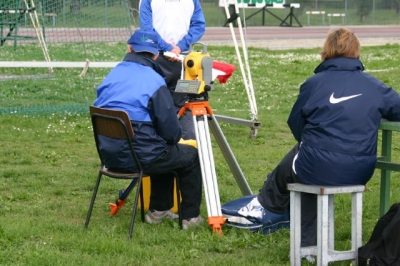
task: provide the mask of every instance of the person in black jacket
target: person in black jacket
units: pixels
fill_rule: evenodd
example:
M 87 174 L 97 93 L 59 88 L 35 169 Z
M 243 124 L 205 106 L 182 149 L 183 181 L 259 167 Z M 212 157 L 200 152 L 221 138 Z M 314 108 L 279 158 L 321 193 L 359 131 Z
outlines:
M 283 214 L 288 211 L 290 195 L 286 185 L 293 182 L 315 185 L 328 185 L 332 186 L 366 184 L 373 175 L 377 159 L 377 148 L 378 128 L 380 124 L 381 118 L 400 121 L 400 97 L 398 93 L 373 76 L 363 72 L 364 67 L 360 60 L 360 44 L 355 34 L 347 28 L 337 28 L 330 31 L 324 44 L 321 54 L 322 63 L 315 69 L 315 75 L 311 76 L 301 85 L 298 97 L 292 109 L 287 122 L 297 143 L 272 172 L 268 174 L 267 178 L 257 197 L 239 212 L 243 215 L 259 209 L 254 216 Z M 304 194 L 302 198 L 302 246 L 311 246 L 316 244 L 316 195 Z
M 138 29 L 133 34 L 128 41 L 128 52 L 122 62 L 112 69 L 97 89 L 97 98 L 93 104 L 98 107 L 126 111 L 130 118 L 134 132 L 133 145 L 145 173 L 155 173 L 150 176 L 151 184 L 150 206 L 144 220 L 149 223 L 158 223 L 164 218 L 179 218 L 169 210 L 173 207 L 173 176 L 167 172 L 177 171 L 182 198 L 181 211 L 182 224 L 184 229 L 201 224 L 200 207 L 202 192 L 202 185 L 201 172 L 197 149 L 192 146 L 178 143 L 181 138 L 182 132 L 171 97 L 161 70 L 155 61 L 158 55 L 158 35 L 151 31 L 145 31 Z M 131 172 L 137 169 L 126 145 L 117 140 L 99 136 L 106 166 L 111 170 Z

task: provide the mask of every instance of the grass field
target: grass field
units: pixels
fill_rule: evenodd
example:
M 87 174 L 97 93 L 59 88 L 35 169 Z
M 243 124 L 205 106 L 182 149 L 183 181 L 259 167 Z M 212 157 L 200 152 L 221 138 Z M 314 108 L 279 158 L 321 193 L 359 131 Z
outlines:
M 55 75 L 49 78 L 8 80 L 0 78 L 0 265 L 289 265 L 289 230 L 280 230 L 268 236 L 223 226 L 223 236 L 214 235 L 206 223 L 199 227 L 188 231 L 179 230 L 177 222 L 167 221 L 157 225 L 143 224 L 137 216 L 132 241 L 127 240 L 132 204 L 128 204 L 115 216 L 110 218 L 108 203 L 116 201 L 119 189 L 127 185 L 122 181 L 104 178 L 100 187 L 89 228 L 84 230 L 84 223 L 96 177 L 99 161 L 95 148 L 88 111 L 96 96 L 95 89 L 110 69 L 90 69 L 84 77 L 78 77 L 82 69 L 55 69 Z M 285 121 L 296 98 L 300 84 L 311 75 L 319 62 L 318 49 L 306 49 L 277 51 L 249 48 L 249 58 L 257 102 L 259 119 L 262 124 L 255 139 L 249 138 L 249 128 L 234 124 L 220 123 L 223 132 L 252 190 L 255 194 L 263 183 L 266 176 L 295 143 Z M 249 119 L 249 107 L 239 68 L 225 85 L 217 84 L 210 94 L 210 102 L 216 114 Z M 399 59 L 400 45 L 386 45 L 362 48 L 362 60 L 368 72 L 400 91 Z M 363 243 L 367 241 L 378 218 L 379 210 L 379 171 L 375 172 L 364 195 L 363 214 Z M 221 201 L 225 203 L 242 196 L 217 145 L 213 143 Z M 349 220 L 350 198 L 345 195 L 337 198 L 336 239 L 338 249 L 349 248 L 350 228 Z M 87 57 L 92 61 L 118 61 L 122 59 L 126 48 L 124 43 L 112 45 L 103 44 L 87 45 Z M 40 59 L 40 50 L 33 45 L 18 46 L 17 52 L 10 46 L 0 48 L 0 61 Z M 83 57 L 82 46 L 59 45 L 50 47 L 53 61 L 63 61 Z M 207 47 L 213 59 L 237 65 L 236 53 L 232 47 Z M 0 77 L 15 75 L 22 76 L 47 74 L 47 69 L 26 69 L 0 68 Z M 400 202 L 400 187 L 399 174 L 392 173 L 391 203 Z M 393 158 L 399 159 L 399 136 L 394 134 L 394 145 Z M 201 211 L 203 217 L 207 217 L 205 201 Z M 337 262 L 330 265 L 349 265 L 349 262 Z

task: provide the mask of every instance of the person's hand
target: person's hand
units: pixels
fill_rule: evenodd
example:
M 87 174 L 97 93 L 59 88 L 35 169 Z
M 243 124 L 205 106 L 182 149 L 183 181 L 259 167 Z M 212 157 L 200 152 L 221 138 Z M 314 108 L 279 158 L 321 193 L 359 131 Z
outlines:
M 180 55 L 181 51 L 180 47 L 175 45 L 173 45 L 173 49 L 169 52 L 175 53 L 178 57 Z
M 181 50 L 179 46 L 173 45 L 173 49 L 169 51 L 171 53 L 176 55 L 176 57 L 167 57 L 166 56 L 167 60 L 172 61 L 183 61 L 180 58 L 180 54 Z

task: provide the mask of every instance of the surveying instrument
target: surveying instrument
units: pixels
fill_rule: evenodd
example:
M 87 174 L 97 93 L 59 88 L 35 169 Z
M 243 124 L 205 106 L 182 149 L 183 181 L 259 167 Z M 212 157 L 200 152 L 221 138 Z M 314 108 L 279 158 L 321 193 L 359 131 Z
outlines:
M 177 114 L 180 119 L 187 111 L 191 111 L 193 119 L 200 163 L 208 216 L 208 222 L 214 233 L 222 234 L 222 226 L 226 220 L 222 215 L 219 192 L 209 130 L 210 129 L 221 150 L 240 189 L 243 195 L 252 195 L 252 192 L 231 150 L 221 130 L 208 101 L 208 92 L 214 89 L 214 84 L 212 76 L 212 60 L 210 56 L 207 52 L 207 47 L 201 43 L 195 43 L 190 46 L 189 54 L 184 58 L 182 70 L 183 79 L 178 80 L 175 93 L 184 93 L 188 95 L 189 99 Z M 194 45 L 202 45 L 202 51 L 193 51 Z

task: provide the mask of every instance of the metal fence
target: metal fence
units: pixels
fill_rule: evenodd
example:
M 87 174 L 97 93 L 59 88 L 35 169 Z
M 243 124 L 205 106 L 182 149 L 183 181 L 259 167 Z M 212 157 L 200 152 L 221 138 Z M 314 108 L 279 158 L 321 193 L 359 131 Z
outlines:
M 285 7 L 287 8 L 275 8 L 267 6 L 263 6 L 263 3 L 270 2 L 270 0 L 236 0 L 240 3 L 245 3 L 246 8 L 239 8 L 239 14 L 242 21 L 248 26 L 275 26 L 280 24 L 280 19 L 282 20 L 290 15 L 304 26 L 349 25 L 400 25 L 400 0 L 302 0 L 286 1 L 285 4 L 292 4 L 297 3 L 300 5 L 292 5 L 296 8 Z M 202 4 L 206 18 L 207 26 L 223 26 L 226 20 L 225 11 L 220 0 L 200 0 Z M 279 0 L 274 0 L 280 2 Z
M 31 34 L 33 24 L 28 15 L 30 9 L 26 7 L 27 3 L 36 3 L 36 10 L 48 42 L 61 43 L 80 41 L 84 42 L 99 41 L 116 41 L 125 40 L 133 28 L 139 27 L 139 0 L 34 0 L 30 1 L 16 0 L 0 0 L 0 30 L 1 46 L 7 40 L 14 41 L 15 45 L 23 41 L 31 41 L 24 36 L 36 36 Z M 341 25 L 400 25 L 400 0 L 255 0 L 200 0 L 205 15 L 207 27 L 218 27 L 225 26 L 227 17 L 224 6 L 225 1 L 231 4 L 238 1 L 240 18 L 243 26 L 318 26 Z M 233 5 L 229 5 L 232 13 Z M 274 2 L 277 6 L 271 6 Z M 287 23 L 289 18 L 291 22 Z
M 285 4 L 296 3 L 300 4 L 299 8 L 293 8 L 293 15 L 304 26 L 319 26 L 336 24 L 349 25 L 400 25 L 400 0 L 295 0 L 291 1 L 286 0 Z M 239 13 L 242 20 L 248 26 L 274 26 L 279 25 L 279 19 L 283 19 L 290 14 L 290 8 L 281 8 L 259 7 L 262 3 L 272 2 L 269 0 L 236 0 L 240 3 L 253 4 L 257 3 L 257 7 L 249 7 L 241 9 Z M 207 26 L 211 27 L 220 26 L 224 26 L 226 19 L 225 11 L 220 0 L 200 0 L 206 17 Z M 128 0 L 133 8 L 138 8 L 139 0 Z M 276 2 L 283 2 L 280 0 L 271 0 Z

